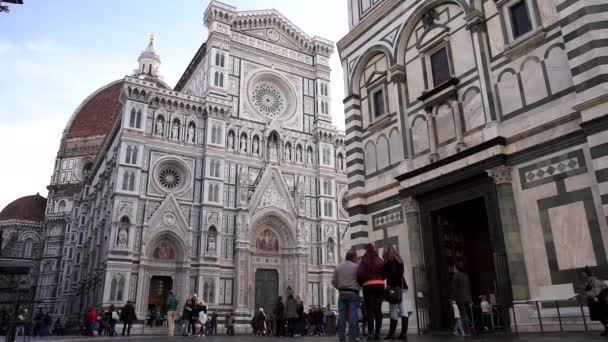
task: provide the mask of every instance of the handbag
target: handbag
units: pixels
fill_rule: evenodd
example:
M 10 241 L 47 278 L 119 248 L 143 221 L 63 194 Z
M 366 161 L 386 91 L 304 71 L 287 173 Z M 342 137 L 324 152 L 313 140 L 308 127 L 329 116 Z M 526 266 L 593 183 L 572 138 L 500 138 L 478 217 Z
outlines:
M 402 289 L 401 287 L 393 286 L 387 286 L 385 292 L 385 298 L 389 304 L 397 304 L 401 302 L 402 298 Z
M 117 312 L 116 311 L 112 311 L 111 315 L 112 319 L 117 321 L 119 320 L 119 316 Z

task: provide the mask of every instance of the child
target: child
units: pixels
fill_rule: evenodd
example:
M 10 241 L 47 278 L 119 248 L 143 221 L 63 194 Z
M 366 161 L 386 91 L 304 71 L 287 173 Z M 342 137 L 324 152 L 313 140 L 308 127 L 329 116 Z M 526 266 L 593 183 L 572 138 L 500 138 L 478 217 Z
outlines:
M 464 336 L 464 332 L 461 318 L 459 309 L 455 301 L 452 301 L 452 305 L 455 323 L 453 332 L 455 336 Z
M 484 294 L 480 296 L 481 301 L 480 305 L 482 313 L 482 323 L 484 330 L 489 330 L 489 326 L 488 322 L 491 322 L 492 318 L 491 317 L 491 306 L 489 302 L 488 303 L 487 298 Z

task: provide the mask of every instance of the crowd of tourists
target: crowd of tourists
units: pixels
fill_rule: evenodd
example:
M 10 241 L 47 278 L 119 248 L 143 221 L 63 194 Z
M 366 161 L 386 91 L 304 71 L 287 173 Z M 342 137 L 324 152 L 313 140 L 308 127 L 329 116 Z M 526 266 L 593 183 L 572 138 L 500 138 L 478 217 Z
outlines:
M 300 296 L 289 295 L 286 300 L 279 296 L 271 312 L 267 312 L 261 307 L 253 316 L 250 322 L 253 334 L 263 336 L 281 336 L 288 337 L 332 335 L 337 318 L 337 334 L 340 341 L 345 341 L 347 335 L 351 341 L 358 341 L 366 335 L 368 340 L 379 340 L 383 321 L 382 304 L 386 300 L 389 305 L 389 330 L 384 339 L 407 339 L 409 316 L 407 301 L 408 286 L 404 274 L 404 261 L 392 244 L 385 247 L 381 258 L 373 244 L 368 244 L 360 261 L 354 251 L 348 251 L 343 262 L 336 266 L 331 283 L 339 292 L 337 316 L 328 304 L 326 308 L 315 306 L 307 310 Z M 178 301 L 171 290 L 166 300 L 168 334 L 173 337 L 176 333 L 186 336 L 196 336 L 217 335 L 218 316 L 216 312 L 208 313 L 208 307 L 204 300 L 195 294 L 185 302 L 180 315 L 178 311 Z M 451 306 L 454 320 L 454 334 L 458 336 L 468 336 L 472 328 L 472 301 L 469 277 L 464 273 L 460 265 L 452 265 L 451 302 L 445 304 Z M 116 325 L 119 321 L 123 323 L 122 336 L 129 336 L 133 322 L 137 320 L 133 304 L 129 300 L 120 312 L 112 305 L 106 310 L 98 313 L 92 306 L 85 315 L 85 333 L 90 336 L 117 336 Z M 586 267 L 582 273 L 586 280 L 584 296 L 588 301 L 590 320 L 601 322 L 605 328 L 601 336 L 608 336 L 608 285 L 597 277 L 590 267 Z M 51 328 L 55 334 L 63 335 L 63 327 L 59 318 L 53 325 L 49 314 L 40 310 L 34 318 L 34 336 L 47 336 Z M 483 326 L 487 329 L 491 307 L 486 296 L 480 296 L 481 318 Z M 236 320 L 234 313 L 229 311 L 224 318 L 226 335 L 234 335 Z M 399 322 L 401 323 L 400 335 L 396 335 Z
M 271 313 L 266 313 L 263 308 L 259 308 L 258 312 L 254 314 L 251 320 L 252 331 L 254 335 L 265 336 L 300 337 L 301 336 L 319 336 L 333 333 L 336 319 L 336 313 L 331 309 L 329 305 L 325 308 L 318 306 L 313 306 L 306 312 L 303 302 L 299 296 L 289 295 L 284 303 L 283 297 L 279 297 Z

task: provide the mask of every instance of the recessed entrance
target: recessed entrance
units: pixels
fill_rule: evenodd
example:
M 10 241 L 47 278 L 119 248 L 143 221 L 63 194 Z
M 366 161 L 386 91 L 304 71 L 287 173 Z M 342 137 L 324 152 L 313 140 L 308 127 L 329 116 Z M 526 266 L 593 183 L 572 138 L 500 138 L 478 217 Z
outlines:
M 262 307 L 266 313 L 272 312 L 273 308 L 277 301 L 279 284 L 278 274 L 276 270 L 262 269 L 257 269 L 255 275 L 255 311 Z
M 172 290 L 173 285 L 173 281 L 171 277 L 165 276 L 153 276 L 150 280 L 149 288 L 148 309 L 150 311 L 160 311 L 161 314 L 166 314 L 166 299 L 170 290 Z
M 432 330 L 445 330 L 453 328 L 453 314 L 450 304 L 452 298 L 451 283 L 452 279 L 451 266 L 459 264 L 470 279 L 472 300 L 475 307 L 479 307 L 481 295 L 485 295 L 495 304 L 496 314 L 502 321 L 496 323 L 504 327 L 508 318 L 505 314 L 512 297 L 502 231 L 497 204 L 494 184 L 486 176 L 471 182 L 421 198 L 421 209 L 422 232 L 426 265 L 423 277 L 427 279 L 423 291 L 428 299 L 429 325 Z M 479 309 L 473 308 L 474 321 L 479 313 Z

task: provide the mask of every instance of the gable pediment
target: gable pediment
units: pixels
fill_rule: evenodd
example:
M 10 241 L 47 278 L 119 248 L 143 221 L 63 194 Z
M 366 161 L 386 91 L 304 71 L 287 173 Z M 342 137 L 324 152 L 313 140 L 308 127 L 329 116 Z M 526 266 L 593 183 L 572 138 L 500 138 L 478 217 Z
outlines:
M 166 230 L 170 230 L 181 236 L 188 237 L 190 228 L 179 207 L 179 205 L 172 193 L 169 193 L 149 219 L 148 219 L 147 224 L 150 229 L 149 230 L 148 239 Z
M 293 217 L 297 215 L 293 201 L 290 195 L 289 190 L 283 179 L 280 170 L 275 166 L 268 166 L 263 175 L 251 199 L 250 206 L 254 212 L 269 207 L 275 208 L 285 212 Z
M 232 30 L 244 34 L 303 53 L 314 54 L 314 44 L 313 40 L 295 25 L 276 11 L 271 10 L 269 11 L 252 11 L 239 13 L 233 20 L 232 25 Z

